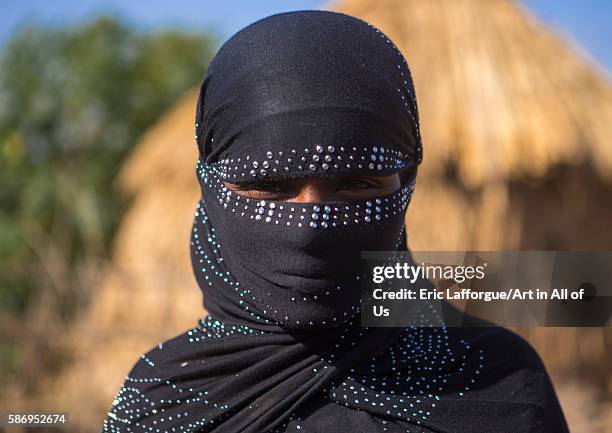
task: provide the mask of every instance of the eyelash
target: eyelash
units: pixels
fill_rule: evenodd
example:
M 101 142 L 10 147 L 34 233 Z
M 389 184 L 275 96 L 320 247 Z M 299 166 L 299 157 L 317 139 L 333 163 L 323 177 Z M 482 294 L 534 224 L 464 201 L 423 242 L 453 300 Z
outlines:
M 256 183 L 251 183 L 241 184 L 238 189 L 241 191 L 257 191 L 261 192 L 274 193 L 285 192 L 280 184 L 270 183 L 258 182 Z
M 252 182 L 254 183 L 249 183 L 241 184 L 238 189 L 240 191 L 251 191 L 257 193 L 268 194 L 279 193 L 290 194 L 291 191 L 283 189 L 283 186 L 279 183 Z M 341 186 L 338 190 L 366 189 L 376 187 L 376 183 L 363 180 L 347 180 L 341 184 Z M 360 184 L 363 186 L 355 187 L 348 187 L 351 185 Z
M 374 182 L 370 182 L 363 180 L 349 180 L 344 183 L 349 184 L 359 184 L 363 185 L 363 187 L 355 188 L 347 188 L 350 189 L 366 189 L 376 187 L 376 185 Z

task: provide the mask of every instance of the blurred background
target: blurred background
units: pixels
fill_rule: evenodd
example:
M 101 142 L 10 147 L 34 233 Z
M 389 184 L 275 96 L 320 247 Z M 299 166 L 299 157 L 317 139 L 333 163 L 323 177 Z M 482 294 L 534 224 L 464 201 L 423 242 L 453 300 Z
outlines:
M 384 31 L 404 53 L 413 71 L 421 113 L 425 156 L 415 196 L 408 213 L 409 243 L 414 250 L 499 249 L 612 250 L 612 27 L 612 3 L 595 0 L 340 0 L 331 3 L 309 0 L 252 2 L 80 0 L 0 2 L 0 410 L 54 410 L 71 412 L 71 431 L 98 431 L 113 397 L 133 363 L 152 345 L 186 330 L 205 314 L 189 261 L 189 234 L 199 191 L 195 175 L 196 147 L 193 139 L 196 92 L 209 61 L 222 42 L 241 27 L 275 12 L 303 9 L 334 9 L 365 19 Z M 524 328 L 516 330 L 537 348 L 552 376 L 573 433 L 612 432 L 612 328 Z

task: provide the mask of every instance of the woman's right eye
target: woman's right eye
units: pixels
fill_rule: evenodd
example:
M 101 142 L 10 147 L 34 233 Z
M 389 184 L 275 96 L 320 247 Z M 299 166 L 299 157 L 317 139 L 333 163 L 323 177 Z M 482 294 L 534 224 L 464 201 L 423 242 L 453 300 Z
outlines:
M 270 199 L 285 198 L 291 195 L 291 191 L 284 185 L 279 182 L 249 182 L 251 183 L 231 184 L 226 183 L 229 189 L 238 194 L 241 195 L 253 198 L 262 199 Z
M 275 192 L 284 192 L 284 188 L 280 183 L 268 182 L 256 182 L 254 183 L 241 185 L 240 190 L 252 190 L 256 191 Z

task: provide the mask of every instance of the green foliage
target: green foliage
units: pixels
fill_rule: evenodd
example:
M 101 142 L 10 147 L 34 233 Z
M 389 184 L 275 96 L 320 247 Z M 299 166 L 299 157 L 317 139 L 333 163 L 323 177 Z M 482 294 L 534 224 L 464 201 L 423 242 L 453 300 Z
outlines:
M 0 59 L 0 315 L 17 317 L 29 311 L 36 302 L 46 302 L 64 318 L 69 319 L 87 297 L 91 288 L 82 270 L 106 257 L 125 202 L 113 188 L 113 180 L 126 156 L 139 137 L 177 98 L 200 82 L 216 44 L 208 35 L 170 31 L 144 33 L 134 31 L 112 17 L 101 17 L 82 26 L 65 30 L 54 28 L 30 28 L 22 30 L 7 44 Z

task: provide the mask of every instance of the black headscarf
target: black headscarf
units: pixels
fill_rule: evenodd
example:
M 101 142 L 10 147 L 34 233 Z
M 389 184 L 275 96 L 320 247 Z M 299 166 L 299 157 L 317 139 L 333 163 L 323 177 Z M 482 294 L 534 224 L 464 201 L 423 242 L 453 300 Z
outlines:
M 408 65 L 393 43 L 375 27 L 355 18 L 333 12 L 305 11 L 275 15 L 248 26 L 225 43 L 209 66 L 201 88 L 196 113 L 196 139 L 200 155 L 196 170 L 202 193 L 193 224 L 191 246 L 193 268 L 209 314 L 191 330 L 152 349 L 135 365 L 116 397 L 103 427 L 104 432 L 488 432 L 567 432 L 555 394 L 539 358 L 523 340 L 500 328 L 448 328 L 433 314 L 427 314 L 427 327 L 391 328 L 363 328 L 359 326 L 359 266 L 361 250 L 407 251 L 404 221 L 422 154 L 416 98 Z M 248 199 L 232 192 L 223 184 L 305 176 L 384 175 L 407 171 L 398 192 L 353 202 L 297 203 Z

